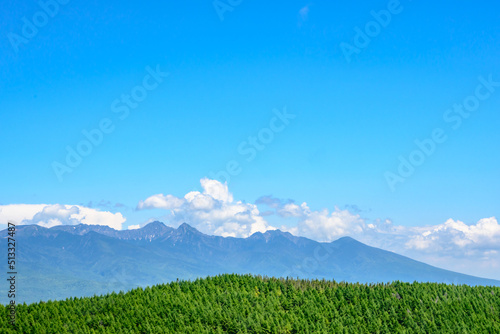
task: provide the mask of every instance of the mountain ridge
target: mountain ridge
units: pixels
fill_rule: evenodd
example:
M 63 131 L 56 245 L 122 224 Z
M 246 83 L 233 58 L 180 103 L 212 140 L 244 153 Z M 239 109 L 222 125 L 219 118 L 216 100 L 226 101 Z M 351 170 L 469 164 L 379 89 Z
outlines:
M 19 281 L 23 289 L 19 294 L 21 301 L 31 302 L 35 301 L 98 294 L 173 281 L 177 279 L 192 279 L 226 273 L 249 274 L 282 277 L 312 278 L 362 283 L 400 281 L 411 282 L 416 281 L 476 285 L 491 285 L 500 286 L 500 281 L 471 276 L 437 268 L 395 253 L 366 245 L 350 237 L 343 237 L 329 243 L 322 243 L 278 230 L 255 233 L 246 238 L 238 238 L 207 235 L 186 223 L 175 229 L 157 221 L 138 229 L 130 230 L 115 230 L 106 226 L 93 225 L 57 226 L 50 228 L 33 225 L 17 226 L 16 241 L 18 245 L 17 263 L 20 274 Z M 6 247 L 7 229 L 0 232 L 0 247 Z M 0 296 L 6 296 L 4 292 L 0 286 Z

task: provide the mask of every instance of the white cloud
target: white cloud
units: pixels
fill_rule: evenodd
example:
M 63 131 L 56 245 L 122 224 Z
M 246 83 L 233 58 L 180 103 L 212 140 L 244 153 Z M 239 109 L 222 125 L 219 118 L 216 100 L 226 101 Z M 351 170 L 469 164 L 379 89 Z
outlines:
M 365 226 L 364 222 L 359 215 L 352 214 L 347 210 L 341 210 L 336 207 L 334 211 L 330 213 L 328 210 L 316 211 L 311 212 L 301 220 L 299 222 L 297 226 L 299 234 L 305 236 L 321 241 L 332 241 L 344 236 L 356 235 L 363 232 Z
M 165 209 L 170 211 L 170 215 L 166 216 L 171 225 L 178 225 L 185 222 L 200 230 L 201 232 L 214 235 L 238 237 L 247 237 L 256 232 L 264 232 L 275 228 L 269 225 L 260 214 L 256 205 L 233 200 L 233 195 L 229 192 L 227 184 L 223 184 L 218 181 L 205 178 L 200 180 L 203 192 L 193 191 L 186 194 L 183 198 L 179 198 L 172 195 L 166 195 L 160 194 L 152 196 L 143 201 L 139 202 L 138 209 Z
M 306 237 L 319 241 L 332 241 L 344 236 L 353 236 L 363 232 L 366 229 L 376 227 L 372 224 L 369 228 L 358 214 L 354 214 L 347 209 L 342 210 L 337 207 L 331 212 L 326 209 L 319 211 L 315 211 L 311 210 L 306 202 L 299 205 L 290 200 L 284 201 L 269 196 L 265 196 L 258 199 L 255 203 L 266 205 L 273 209 L 278 216 L 282 218 L 291 218 L 296 220 L 296 224 L 291 227 L 289 225 L 284 225 L 280 228 L 293 234 Z
M 165 209 L 170 211 L 165 219 L 173 226 L 186 222 L 204 233 L 223 236 L 246 237 L 258 231 L 263 232 L 267 230 L 276 229 L 265 219 L 281 219 L 281 229 L 298 236 L 303 236 L 319 241 L 330 242 L 344 236 L 350 236 L 370 245 L 389 250 L 418 259 L 434 259 L 437 255 L 459 259 L 473 255 L 482 261 L 491 260 L 500 250 L 500 226 L 494 217 L 482 219 L 474 225 L 470 225 L 450 219 L 442 224 L 424 227 L 413 227 L 394 225 L 392 221 L 376 219 L 368 221 L 352 211 L 335 207 L 333 211 L 326 209 L 316 211 L 310 209 L 307 203 L 297 204 L 292 200 L 282 200 L 268 196 L 260 197 L 255 203 L 271 208 L 263 216 L 256 205 L 234 200 L 226 184 L 205 178 L 200 181 L 203 191 L 190 191 L 182 199 L 172 195 L 154 195 L 139 203 L 138 209 Z
M 410 235 L 409 239 L 406 244 L 406 248 L 424 250 L 430 252 L 451 250 L 462 253 L 468 251 L 478 251 L 490 249 L 495 249 L 500 250 L 500 226 L 495 217 L 480 219 L 475 225 L 468 225 L 461 221 L 450 219 L 443 224 L 427 227 L 417 227 L 412 229 L 413 235 Z
M 4 205 L 0 206 L 0 224 L 7 224 L 8 221 L 13 221 L 20 225 L 35 224 L 49 228 L 58 225 L 73 225 L 77 224 L 100 225 L 106 225 L 115 229 L 121 229 L 123 224 L 126 220 L 121 213 L 114 213 L 106 211 L 102 211 L 77 205 L 69 205 L 55 204 L 51 205 L 43 204 L 13 204 L 9 205 Z
M 281 208 L 278 209 L 277 213 L 282 217 L 304 217 L 311 213 L 307 205 L 308 204 L 304 202 L 299 207 L 297 204 L 293 203 L 288 203 L 284 204 Z
M 31 219 L 26 219 L 22 221 L 22 224 L 36 224 L 45 227 L 49 228 L 58 225 L 73 225 L 78 224 L 78 219 L 74 216 L 80 213 L 80 209 L 76 206 L 68 206 L 57 204 L 53 205 L 48 205 L 43 208 L 42 211 L 37 212 Z
M 129 225 L 128 228 L 130 230 L 138 229 L 142 227 L 138 224 L 136 225 Z
M 43 208 L 47 206 L 46 204 L 12 204 L 8 205 L 0 205 L 0 224 L 6 224 L 10 221 L 18 224 L 22 221 L 28 219 L 33 219 L 34 215 L 43 210 Z
M 295 235 L 307 237 L 319 241 L 332 241 L 344 236 L 350 236 L 368 245 L 388 250 L 443 268 L 488 277 L 500 279 L 500 225 L 494 217 L 481 219 L 476 224 L 468 225 L 461 221 L 449 219 L 442 224 L 431 226 L 409 226 L 395 225 L 389 220 L 367 220 L 349 210 L 342 210 L 337 207 L 331 212 L 326 209 L 319 211 L 312 211 L 305 202 L 299 205 L 290 200 L 285 201 L 268 196 L 257 199 L 256 203 L 268 206 L 274 214 L 286 220 L 294 220 L 295 222 L 284 225 L 280 229 L 288 231 Z M 462 265 L 467 262 L 467 266 Z
M 200 181 L 203 189 L 204 189 L 204 194 L 206 194 L 217 200 L 230 203 L 233 202 L 233 195 L 229 192 L 228 188 L 227 183 L 222 184 L 221 182 L 214 180 L 209 179 L 205 178 Z
M 107 211 L 99 211 L 97 210 L 79 206 L 80 212 L 73 216 L 81 223 L 91 225 L 106 225 L 110 227 L 118 230 L 122 229 L 122 225 L 126 220 L 121 213 L 114 213 Z
M 331 212 L 326 209 L 319 211 L 312 211 L 305 202 L 299 205 L 292 203 L 286 203 L 276 209 L 276 213 L 283 218 L 298 218 L 297 224 L 293 227 L 284 226 L 281 228 L 294 234 L 310 238 L 319 241 L 323 241 L 327 242 L 332 241 L 344 236 L 352 236 L 363 232 L 366 227 L 364 222 L 359 215 L 354 214 L 347 210 L 341 210 L 337 207 Z
M 137 207 L 139 209 L 147 209 L 158 208 L 170 210 L 179 207 L 183 204 L 183 200 L 171 195 L 156 194 L 150 197 L 143 201 L 140 201 Z
M 309 14 L 310 10 L 310 5 L 307 5 L 303 7 L 299 10 L 299 26 L 301 26 L 303 22 L 307 21 L 308 19 Z
M 500 226 L 495 217 L 481 219 L 477 223 L 469 225 L 457 220 L 449 219 L 445 223 L 429 226 L 395 226 L 391 224 L 377 223 L 375 229 L 371 231 L 366 230 L 355 237 L 360 241 L 373 246 L 389 250 L 438 267 L 474 275 L 500 279 L 500 259 L 498 255 L 500 251 Z

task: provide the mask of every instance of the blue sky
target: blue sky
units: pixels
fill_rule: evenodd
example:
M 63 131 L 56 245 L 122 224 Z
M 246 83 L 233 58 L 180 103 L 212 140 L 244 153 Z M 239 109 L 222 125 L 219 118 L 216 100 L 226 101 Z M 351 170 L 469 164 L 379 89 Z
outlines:
M 78 205 L 124 215 L 124 228 L 166 216 L 165 207 L 137 211 L 138 203 L 157 194 L 169 194 L 181 198 L 191 191 L 211 194 L 200 185 L 200 180 L 226 168 L 228 161 L 238 161 L 241 172 L 230 178 L 229 190 L 237 200 L 252 204 L 264 196 L 298 204 L 306 202 L 311 211 L 348 210 L 370 224 L 389 219 L 394 225 L 411 228 L 444 224 L 449 218 L 474 227 L 482 219 L 500 216 L 499 146 L 500 142 L 500 87 L 481 87 L 482 94 L 490 93 L 457 129 L 444 116 L 453 105 L 470 101 L 482 79 L 500 82 L 498 63 L 500 54 L 499 3 L 408 1 L 360 1 L 356 2 L 290 1 L 285 4 L 260 1 L 220 1 L 231 9 L 219 16 L 212 2 L 156 2 L 74 1 L 59 5 L 31 38 L 23 35 L 23 26 L 42 10 L 37 2 L 3 1 L 0 24 L 0 166 L 0 205 L 39 204 Z M 417 148 L 414 140 L 427 140 L 438 127 L 447 137 L 408 178 L 391 189 L 386 179 L 386 172 L 398 173 L 399 155 L 407 159 Z M 113 128 L 71 172 L 58 179 L 53 166 L 54 162 L 65 164 L 68 146 L 74 149 L 86 138 L 81 132 L 99 128 L 100 121 L 108 119 Z M 147 68 L 169 72 L 123 120 L 111 104 L 142 85 L 149 73 Z M 268 127 L 275 116 L 284 110 L 295 116 L 249 161 L 237 148 Z M 375 20 L 372 14 L 396 5 L 398 10 L 381 30 L 371 35 L 369 44 L 347 58 L 341 49 L 341 42 L 355 46 L 356 26 L 364 32 L 367 24 Z M 271 226 L 294 228 L 295 223 L 276 213 L 265 218 Z M 261 212 L 267 211 L 261 200 L 257 205 Z

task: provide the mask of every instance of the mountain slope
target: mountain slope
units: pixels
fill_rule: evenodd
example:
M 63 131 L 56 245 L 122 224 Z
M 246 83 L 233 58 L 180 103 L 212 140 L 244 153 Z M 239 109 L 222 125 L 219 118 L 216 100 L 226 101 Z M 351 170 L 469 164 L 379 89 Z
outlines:
M 205 235 L 187 224 L 183 224 L 177 229 L 170 228 L 158 221 L 136 230 L 117 231 L 108 227 L 91 225 L 59 226 L 48 229 L 38 226 L 19 226 L 16 236 L 19 295 L 17 301 L 31 302 L 50 299 L 61 299 L 72 296 L 86 296 L 172 281 L 178 279 L 191 279 L 224 273 L 256 274 L 279 277 L 291 277 L 327 279 L 352 282 L 386 282 L 398 280 L 408 282 L 436 282 L 475 285 L 491 285 L 500 286 L 500 281 L 478 278 L 433 267 L 397 254 L 368 246 L 348 237 L 342 238 L 330 243 L 320 243 L 277 230 L 264 233 L 256 233 L 246 239 Z M 0 247 L 5 250 L 7 231 L 0 231 Z M 6 304 L 6 284 L 0 287 L 1 302 Z

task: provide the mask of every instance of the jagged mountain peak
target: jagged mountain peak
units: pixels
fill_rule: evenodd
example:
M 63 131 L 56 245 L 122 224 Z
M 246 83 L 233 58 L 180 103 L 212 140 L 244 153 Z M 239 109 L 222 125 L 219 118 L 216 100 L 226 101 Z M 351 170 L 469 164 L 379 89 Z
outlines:
M 275 230 L 268 230 L 262 233 L 263 232 L 257 232 L 248 237 L 249 240 L 265 240 L 266 243 L 270 242 L 274 240 L 282 240 L 282 241 L 286 240 L 291 242 L 295 244 L 300 243 L 307 239 L 300 237 L 295 236 L 288 232 L 277 229 Z
M 51 231 L 62 231 L 74 234 L 80 235 L 84 235 L 90 232 L 94 232 L 102 234 L 111 234 L 118 231 L 106 225 L 95 225 L 79 224 L 77 225 L 60 225 L 54 226 L 49 229 Z
M 171 228 L 167 226 L 162 222 L 158 221 L 154 221 L 154 222 L 149 223 L 141 228 L 134 230 L 137 231 L 148 232 L 152 232 L 163 231 L 171 229 Z

